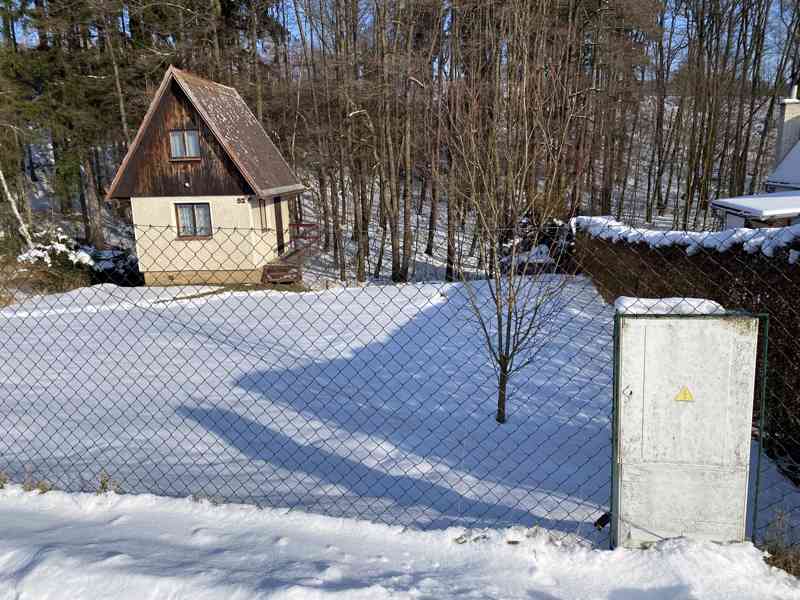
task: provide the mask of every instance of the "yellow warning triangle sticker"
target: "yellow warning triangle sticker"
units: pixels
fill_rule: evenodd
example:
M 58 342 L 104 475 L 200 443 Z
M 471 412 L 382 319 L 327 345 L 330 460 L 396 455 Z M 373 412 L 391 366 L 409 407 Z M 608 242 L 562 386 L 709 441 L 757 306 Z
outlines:
M 693 402 L 694 398 L 687 386 L 683 386 L 675 397 L 675 401 L 684 402 Z

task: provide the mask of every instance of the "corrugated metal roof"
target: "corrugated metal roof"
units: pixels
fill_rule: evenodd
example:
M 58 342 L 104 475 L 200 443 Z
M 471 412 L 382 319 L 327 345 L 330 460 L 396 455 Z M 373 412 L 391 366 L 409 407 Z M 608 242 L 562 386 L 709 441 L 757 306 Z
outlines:
M 236 89 L 197 76 L 171 66 L 166 73 L 137 134 L 110 187 L 107 197 L 114 197 L 115 190 L 123 172 L 136 149 L 161 97 L 167 88 L 169 81 L 174 79 L 192 103 L 239 170 L 258 196 L 267 197 L 305 190 L 256 117 L 249 108 Z

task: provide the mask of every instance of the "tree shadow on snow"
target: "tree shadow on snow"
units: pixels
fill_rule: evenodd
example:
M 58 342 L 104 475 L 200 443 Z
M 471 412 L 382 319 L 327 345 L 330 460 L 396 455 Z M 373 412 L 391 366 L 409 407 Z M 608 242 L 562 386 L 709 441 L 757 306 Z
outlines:
M 327 512 L 323 506 L 315 506 L 314 498 L 318 499 L 319 485 L 334 485 L 342 496 L 341 502 L 366 501 L 360 506 L 367 506 L 370 499 L 390 501 L 395 514 L 430 509 L 438 515 L 428 526 L 439 528 L 465 524 L 464 516 L 469 516 L 469 525 L 473 527 L 486 527 L 501 524 L 534 525 L 534 519 L 526 511 L 508 507 L 497 503 L 467 497 L 446 486 L 406 474 L 389 473 L 319 446 L 299 443 L 290 436 L 224 408 L 208 408 L 180 406 L 177 413 L 184 418 L 190 419 L 221 438 L 251 461 L 259 461 L 290 471 L 295 475 L 306 475 L 314 478 L 317 483 L 297 481 L 293 484 L 285 481 L 287 491 L 269 496 L 269 489 L 263 491 L 272 503 L 299 507 L 317 512 Z M 536 523 L 548 528 L 574 532 L 580 526 L 576 521 L 536 519 Z M 366 515 L 376 520 L 379 515 Z
M 684 584 L 665 587 L 644 589 L 626 588 L 619 588 L 615 590 L 611 590 L 608 596 L 608 600 L 654 600 L 660 598 L 678 600 L 692 600 L 694 597 L 691 592 L 690 587 Z
M 228 404 L 230 410 L 182 407 L 183 414 L 202 424 L 252 459 L 265 460 L 279 467 L 306 472 L 355 495 L 387 499 L 399 507 L 424 506 L 448 517 L 475 517 L 483 525 L 538 523 L 570 532 L 604 510 L 609 494 L 610 466 L 610 321 L 592 288 L 565 292 L 561 311 L 546 333 L 547 339 L 535 362 L 517 377 L 509 407 L 511 420 L 502 426 L 494 422 L 495 381 L 476 322 L 470 320 L 463 289 L 453 285 L 442 302 L 421 307 L 410 304 L 401 308 L 402 325 L 376 326 L 374 315 L 353 316 L 353 335 L 374 330 L 373 342 L 357 347 L 344 341 L 339 348 L 321 344 L 315 354 L 332 356 L 327 360 L 277 360 L 273 366 L 238 377 L 236 385 L 259 402 L 246 406 L 248 418 L 236 414 L 237 404 Z M 367 448 L 376 468 L 367 467 L 353 458 L 345 458 L 354 444 Z M 451 489 L 453 477 L 462 477 L 461 489 L 486 501 L 471 500 Z M 285 331 L 280 342 L 310 336 L 298 322 L 296 332 Z M 307 445 L 297 444 L 294 433 L 311 429 L 317 432 Z M 441 479 L 441 472 L 450 474 L 449 482 Z M 435 484 L 417 476 L 441 480 Z M 553 515 L 569 520 L 547 519 Z

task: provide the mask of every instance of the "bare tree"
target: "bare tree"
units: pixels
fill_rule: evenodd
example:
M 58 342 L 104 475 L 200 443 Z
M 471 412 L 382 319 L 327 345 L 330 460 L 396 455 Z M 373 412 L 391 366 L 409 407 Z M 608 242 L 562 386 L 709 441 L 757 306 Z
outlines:
M 487 352 L 497 376 L 497 422 L 506 423 L 509 381 L 534 360 L 557 309 L 557 301 L 567 279 L 550 273 L 563 268 L 563 246 L 549 229 L 555 218 L 569 216 L 565 211 L 563 165 L 575 139 L 575 124 L 580 113 L 581 83 L 569 69 L 544 69 L 544 65 L 567 64 L 562 53 L 572 53 L 581 40 L 571 21 L 562 22 L 548 10 L 548 3 L 529 3 L 524 0 L 515 0 L 500 8 L 492 4 L 476 6 L 466 16 L 476 34 L 464 52 L 464 83 L 458 92 L 462 102 L 459 110 L 451 113 L 449 148 L 453 154 L 450 169 L 464 184 L 463 203 L 468 206 L 478 222 L 481 274 L 471 273 L 462 267 L 458 272 L 467 292 L 469 304 L 482 332 Z

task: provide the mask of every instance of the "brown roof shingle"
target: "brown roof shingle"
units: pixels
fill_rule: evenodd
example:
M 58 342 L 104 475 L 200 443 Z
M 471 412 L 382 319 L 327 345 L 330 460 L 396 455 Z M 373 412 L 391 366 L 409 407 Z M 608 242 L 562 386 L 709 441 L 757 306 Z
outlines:
M 167 71 L 149 110 L 110 187 L 107 197 L 113 197 L 120 177 L 140 140 L 143 130 L 147 127 L 155 107 L 171 78 L 179 85 L 257 195 L 263 197 L 301 191 L 305 188 L 298 180 L 281 154 L 236 89 L 197 76 L 171 66 Z

